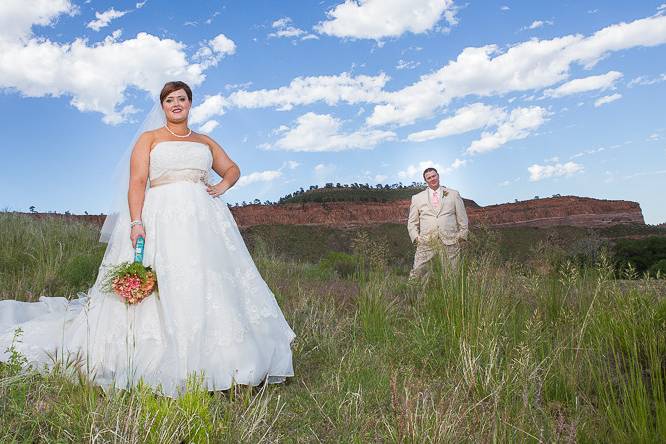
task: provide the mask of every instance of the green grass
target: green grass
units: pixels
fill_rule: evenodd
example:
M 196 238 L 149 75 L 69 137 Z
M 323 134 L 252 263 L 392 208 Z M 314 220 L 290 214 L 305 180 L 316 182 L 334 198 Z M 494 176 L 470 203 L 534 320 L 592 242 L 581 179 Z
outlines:
M 84 291 L 95 281 L 99 264 L 104 254 L 105 244 L 98 243 L 99 234 L 97 230 L 87 223 L 67 221 L 59 218 L 34 219 L 13 213 L 0 212 L 0 299 L 19 298 L 23 300 L 34 301 L 41 295 L 73 296 L 78 291 Z
M 571 263 L 546 272 L 501 261 L 472 244 L 460 273 L 452 274 L 437 270 L 426 285 L 409 283 L 401 271 L 368 255 L 348 278 L 341 278 L 334 268 L 277 256 L 261 242 L 254 249 L 255 260 L 298 337 L 293 344 L 295 375 L 287 384 L 256 389 L 237 387 L 227 392 L 210 394 L 201 390 L 194 377 L 187 395 L 176 400 L 158 397 L 145 387 L 105 394 L 84 380 L 71 381 L 63 368 L 46 374 L 19 371 L 22 357 L 0 366 L 0 442 L 328 442 L 335 443 L 398 442 L 412 443 L 477 442 L 662 442 L 666 432 L 666 297 L 657 280 L 615 281 L 611 265 L 602 257 L 594 267 L 581 268 Z M 93 228 L 0 215 L 0 231 L 3 235 L 2 296 L 29 299 L 44 292 L 73 295 L 92 281 L 64 277 L 63 264 L 91 254 L 96 234 Z M 25 267 L 4 265 L 26 247 Z M 51 273 L 50 287 L 40 274 Z M 4 243 L 8 232 L 15 241 Z

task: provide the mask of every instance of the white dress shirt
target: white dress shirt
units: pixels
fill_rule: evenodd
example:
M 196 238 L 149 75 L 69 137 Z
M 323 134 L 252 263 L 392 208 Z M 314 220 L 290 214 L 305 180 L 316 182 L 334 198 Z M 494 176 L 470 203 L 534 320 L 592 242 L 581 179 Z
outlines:
M 430 201 L 430 202 L 434 208 L 439 209 L 440 206 L 441 208 L 442 201 L 442 197 L 441 188 L 434 190 L 432 188 L 428 187 L 428 194 Z M 435 204 L 434 197 L 436 193 L 439 198 L 439 205 Z

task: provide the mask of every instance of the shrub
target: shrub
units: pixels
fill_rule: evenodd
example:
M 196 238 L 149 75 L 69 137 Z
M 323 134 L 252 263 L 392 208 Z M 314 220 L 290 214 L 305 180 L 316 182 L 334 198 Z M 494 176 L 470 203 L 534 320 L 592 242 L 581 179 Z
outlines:
M 319 261 L 319 267 L 323 270 L 334 272 L 341 277 L 352 277 L 356 270 L 358 261 L 354 256 L 342 252 L 330 251 Z
M 568 249 L 569 259 L 580 266 L 595 266 L 600 260 L 602 256 L 609 257 L 608 242 L 600 237 L 597 232 L 590 230 L 586 236 L 573 242 Z
M 90 287 L 94 283 L 96 278 L 100 260 L 97 256 L 90 254 L 80 254 L 69 259 L 64 266 L 61 272 L 61 278 L 65 286 L 77 290 L 82 290 Z
M 362 264 L 362 269 L 377 270 L 385 270 L 388 266 L 388 243 L 385 237 L 381 236 L 371 236 L 366 230 L 360 230 L 352 240 L 352 248 L 355 255 Z
M 662 260 L 666 259 L 666 238 L 662 237 L 652 236 L 644 239 L 623 239 L 618 241 L 615 246 L 615 256 L 617 263 L 618 269 L 624 269 L 630 264 L 634 267 L 639 275 L 649 271 L 651 267 Z
M 655 277 L 666 278 L 666 259 L 662 259 L 652 265 L 649 269 L 649 275 Z

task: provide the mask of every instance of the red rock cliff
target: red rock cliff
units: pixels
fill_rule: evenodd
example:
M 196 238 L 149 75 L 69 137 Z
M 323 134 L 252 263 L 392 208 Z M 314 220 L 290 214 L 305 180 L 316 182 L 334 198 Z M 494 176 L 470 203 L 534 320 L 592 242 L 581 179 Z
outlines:
M 639 203 L 619 200 L 603 200 L 572 196 L 564 196 L 480 207 L 475 202 L 466 200 L 466 208 L 471 225 L 484 225 L 497 227 L 508 226 L 536 226 L 541 227 L 563 225 L 594 227 L 631 223 L 645 224 Z M 381 203 L 362 203 L 346 202 L 269 205 L 250 205 L 230 208 L 240 227 L 268 224 L 323 225 L 343 227 L 387 223 L 406 223 L 410 202 L 409 200 Z M 104 220 L 104 215 L 73 215 L 31 214 L 37 218 L 54 216 L 90 222 L 101 226 Z
M 533 226 L 571 225 L 590 227 L 596 227 L 627 223 L 645 224 L 639 203 L 626 201 L 604 200 L 571 196 L 564 196 L 480 207 L 474 203 L 466 206 L 471 225 L 508 226 L 526 225 Z M 405 200 L 383 203 L 358 203 L 346 202 L 269 205 L 252 205 L 231 208 L 239 227 L 265 224 L 288 224 L 311 225 L 350 226 L 384 223 L 406 223 L 410 201 Z

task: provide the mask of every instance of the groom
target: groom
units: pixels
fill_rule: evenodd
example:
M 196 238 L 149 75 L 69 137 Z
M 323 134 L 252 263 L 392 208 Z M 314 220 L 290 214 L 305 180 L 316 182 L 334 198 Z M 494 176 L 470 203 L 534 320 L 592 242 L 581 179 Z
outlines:
M 458 191 L 440 186 L 439 174 L 435 168 L 428 168 L 423 171 L 423 176 L 428 186 L 424 191 L 412 196 L 408 220 L 408 231 L 412 242 L 416 244 L 416 250 L 413 267 L 410 273 L 410 278 L 422 277 L 426 274 L 428 263 L 439 251 L 445 259 L 445 263 L 453 268 L 457 267 L 460 253 L 460 241 L 466 239 L 468 234 L 468 220 L 462 199 Z

